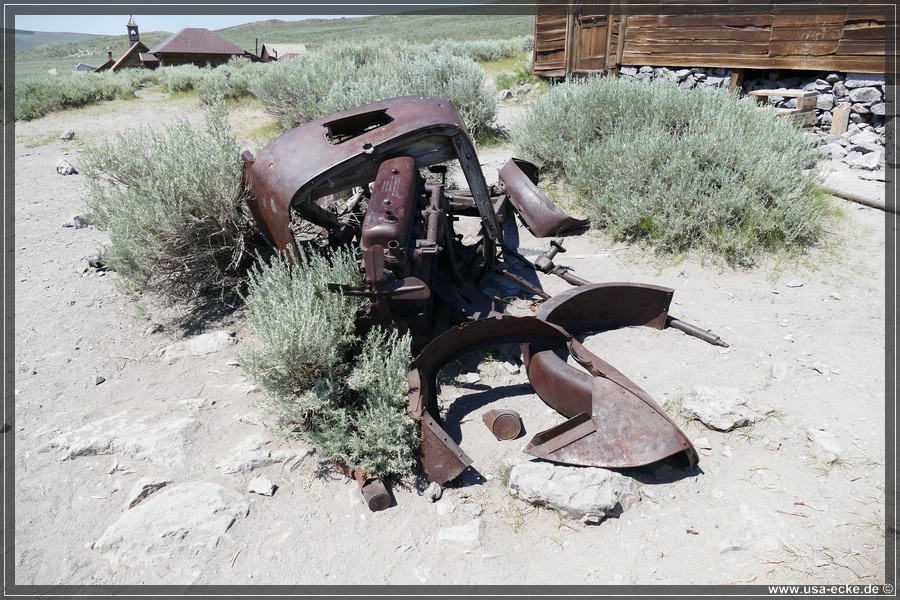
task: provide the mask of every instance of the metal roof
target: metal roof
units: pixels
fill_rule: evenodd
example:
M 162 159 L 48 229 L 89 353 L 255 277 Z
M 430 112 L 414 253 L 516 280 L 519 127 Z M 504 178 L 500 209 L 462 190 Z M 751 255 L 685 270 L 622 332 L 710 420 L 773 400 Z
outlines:
M 263 45 L 263 52 L 267 51 L 269 55 L 279 58 L 300 55 L 306 53 L 307 51 L 305 44 L 299 43 L 267 43 Z
M 200 28 L 184 28 L 148 51 L 152 54 L 199 54 L 208 55 L 212 54 L 233 55 L 243 55 L 245 51 L 241 48 L 206 29 Z

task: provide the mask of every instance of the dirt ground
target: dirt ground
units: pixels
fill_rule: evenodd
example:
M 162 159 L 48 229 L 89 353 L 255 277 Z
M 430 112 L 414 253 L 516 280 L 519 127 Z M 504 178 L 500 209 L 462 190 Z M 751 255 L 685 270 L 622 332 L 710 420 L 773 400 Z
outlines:
M 642 500 L 619 516 L 591 526 L 512 498 L 502 481 L 505 465 L 531 460 L 522 451 L 532 434 L 563 420 L 536 396 L 523 373 L 495 358 L 461 364 L 441 391 L 444 407 L 460 417 L 461 446 L 474 460 L 473 469 L 433 504 L 414 481 L 393 483 L 394 506 L 370 513 L 352 480 L 322 471 L 308 444 L 283 439 L 269 427 L 263 393 L 246 381 L 235 355 L 258 342 L 240 312 L 188 332 L 176 326 L 177 310 L 121 290 L 115 273 L 90 269 L 86 261 L 107 239 L 101 230 L 63 226 L 84 211 L 81 175 L 58 175 L 55 165 L 63 157 L 77 168 L 81 149 L 114 134 L 144 126 L 160 127 L 178 117 L 201 118 L 195 103 L 149 98 L 67 112 L 15 125 L 15 340 L 14 399 L 7 398 L 5 420 L 14 439 L 15 584 L 40 586 L 149 584 L 304 585 L 744 585 L 885 583 L 885 213 L 837 199 L 845 214 L 823 245 L 796 261 L 770 260 L 748 271 L 733 271 L 697 255 L 674 262 L 590 233 L 569 235 L 559 260 L 587 280 L 653 283 L 675 289 L 671 314 L 720 335 L 731 347 L 715 347 L 674 330 L 629 329 L 588 338 L 586 346 L 630 377 L 664 405 L 700 450 L 699 468 L 687 472 L 664 464 L 628 473 L 640 482 Z M 238 506 L 229 526 L 203 537 L 209 522 L 163 531 L 136 531 L 111 542 L 132 486 L 143 477 L 169 480 L 170 484 L 129 511 L 136 511 L 164 492 L 182 484 L 212 484 Z M 739 390 L 757 414 L 757 423 L 728 433 L 711 430 L 677 408 L 699 386 Z M 520 412 L 527 434 L 516 440 L 499 443 L 482 424 L 482 412 L 499 406 Z M 162 349 L 203 332 L 233 333 L 215 352 L 180 356 Z M 247 137 L 266 117 L 246 109 L 232 117 L 240 144 L 256 152 L 260 142 Z M 465 550 L 446 542 L 439 530 L 457 526 L 477 528 L 477 542 Z M 513 150 L 493 146 L 480 154 L 488 183 Z M 243 473 L 222 466 L 242 450 L 270 459 Z M 550 246 L 520 228 L 519 251 L 532 258 Z M 278 485 L 272 497 L 248 492 L 248 482 L 262 475 Z M 569 288 L 562 279 L 540 275 L 542 286 L 552 294 Z M 507 123 L 520 108 L 503 107 L 501 117 Z M 71 142 L 57 139 L 67 128 L 77 133 Z

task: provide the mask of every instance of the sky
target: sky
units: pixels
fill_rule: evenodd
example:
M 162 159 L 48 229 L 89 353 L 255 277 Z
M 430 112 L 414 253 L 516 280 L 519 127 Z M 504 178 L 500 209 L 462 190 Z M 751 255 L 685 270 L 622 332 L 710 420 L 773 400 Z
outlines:
M 126 35 L 126 25 L 131 15 L 127 14 L 109 15 L 84 15 L 16 14 L 14 22 L 15 29 L 32 31 L 76 33 L 107 35 Z M 256 21 L 275 19 L 290 21 L 308 18 L 340 18 L 334 15 L 264 15 L 248 10 L 248 14 L 238 15 L 185 14 L 171 15 L 157 15 L 135 14 L 134 18 L 141 32 L 149 32 L 158 31 L 175 32 L 188 27 L 215 30 Z M 353 16 L 348 14 L 340 16 Z M 360 7 L 364 13 L 364 7 Z

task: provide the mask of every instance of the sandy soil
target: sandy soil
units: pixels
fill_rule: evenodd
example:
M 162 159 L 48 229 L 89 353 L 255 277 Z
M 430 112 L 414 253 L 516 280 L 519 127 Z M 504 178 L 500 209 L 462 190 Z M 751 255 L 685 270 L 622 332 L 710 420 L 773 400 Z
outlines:
M 480 381 L 465 373 L 442 389 L 444 406 L 460 418 L 461 446 L 474 460 L 473 470 L 432 504 L 413 480 L 393 484 L 394 507 L 370 513 L 352 480 L 321 471 L 307 444 L 282 439 L 268 427 L 263 393 L 246 381 L 234 356 L 256 342 L 240 312 L 186 332 L 175 326 L 176 310 L 120 290 L 115 273 L 92 270 L 82 258 L 95 253 L 106 237 L 100 230 L 62 226 L 84 210 L 81 175 L 60 176 L 54 167 L 63 156 L 76 167 L 83 147 L 140 125 L 161 126 L 179 116 L 198 117 L 190 102 L 166 103 L 151 98 L 53 115 L 15 127 L 15 321 L 14 400 L 7 397 L 6 436 L 15 436 L 15 585 L 171 584 L 429 584 L 629 585 L 672 584 L 884 583 L 885 573 L 885 215 L 877 210 L 838 200 L 846 215 L 821 247 L 795 262 L 770 261 L 749 271 L 732 271 L 696 256 L 675 263 L 592 234 L 570 235 L 558 260 L 588 280 L 654 283 L 675 289 L 671 314 L 721 335 L 731 348 L 717 348 L 673 330 L 626 330 L 589 338 L 586 345 L 667 405 L 700 450 L 700 468 L 686 472 L 664 464 L 631 473 L 641 484 L 642 501 L 616 518 L 589 526 L 513 499 L 500 479 L 505 464 L 531 460 L 521 452 L 533 433 L 562 420 L 533 393 L 522 370 L 513 374 L 499 361 L 466 361 L 457 370 L 478 370 Z M 98 543 L 120 519 L 131 487 L 142 477 L 165 478 L 175 485 L 208 482 L 234 492 L 246 506 L 223 533 L 202 538 L 199 527 L 171 531 L 165 541 L 126 536 L 118 545 Z M 760 418 L 754 425 L 728 433 L 714 431 L 676 411 L 680 402 L 698 386 L 733 388 L 746 396 Z M 496 406 L 519 410 L 528 434 L 514 441 L 498 442 L 482 424 L 481 413 Z M 172 358 L 161 349 L 204 331 L 232 331 L 232 342 L 213 353 Z M 248 441 L 279 461 L 248 472 L 227 473 L 221 465 Z M 438 531 L 478 520 L 478 546 L 463 552 L 439 540 Z M 509 148 L 492 148 L 481 155 L 489 183 L 512 153 Z M 258 142 L 242 137 L 263 115 L 236 114 L 240 143 L 255 150 Z M 273 497 L 249 493 L 248 482 L 261 475 L 278 485 Z M 520 229 L 520 251 L 532 257 L 549 246 Z M 826 463 L 810 438 L 824 434 L 838 458 Z M 554 294 L 570 287 L 558 278 L 540 276 L 543 288 Z M 56 139 L 67 128 L 77 132 L 72 142 Z M 515 109 L 503 109 L 503 119 L 514 118 Z

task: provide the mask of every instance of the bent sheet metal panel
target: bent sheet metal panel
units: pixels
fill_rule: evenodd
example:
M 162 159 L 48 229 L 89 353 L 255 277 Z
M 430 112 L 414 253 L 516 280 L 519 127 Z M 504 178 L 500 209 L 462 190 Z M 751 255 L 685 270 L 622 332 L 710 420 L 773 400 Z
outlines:
M 682 452 L 690 466 L 698 462 L 697 454 L 687 437 L 658 404 L 642 389 L 615 368 L 591 353 L 575 340 L 569 344 L 572 356 L 587 369 L 586 373 L 568 364 L 553 350 L 530 345 L 523 349 L 529 378 L 538 395 L 550 406 L 571 419 L 567 422 L 536 435 L 525 450 L 530 454 L 568 464 L 617 468 L 642 466 Z M 547 301 L 538 311 L 537 316 L 554 323 L 574 334 L 620 327 L 640 325 L 663 329 L 673 291 L 660 286 L 622 283 L 601 283 L 574 288 Z
M 537 167 L 529 162 L 512 158 L 499 170 L 499 179 L 510 201 L 528 228 L 536 237 L 543 238 L 589 225 L 589 220 L 572 217 L 557 207 L 537 186 Z
M 403 155 L 414 157 L 416 169 L 455 159 L 459 160 L 488 235 L 493 240 L 500 239 L 501 234 L 475 150 L 456 107 L 447 99 L 422 96 L 410 96 L 390 99 L 332 114 L 299 126 L 281 135 L 264 147 L 256 158 L 244 155 L 244 182 L 250 189 L 250 209 L 259 225 L 281 250 L 294 244 L 289 226 L 291 205 L 301 205 L 322 196 L 370 183 L 375 180 L 380 166 L 385 160 Z

